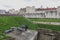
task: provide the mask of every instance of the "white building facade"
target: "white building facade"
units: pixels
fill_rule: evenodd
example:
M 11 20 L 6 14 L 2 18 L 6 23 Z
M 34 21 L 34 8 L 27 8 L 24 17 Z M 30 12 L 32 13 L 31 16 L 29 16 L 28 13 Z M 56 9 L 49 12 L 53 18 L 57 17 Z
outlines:
M 0 14 L 6 14 L 6 10 L 0 10 Z
M 19 11 L 14 9 L 9 9 L 8 13 L 9 11 L 9 14 L 18 14 Z
M 15 12 L 17 11 L 13 10 L 14 11 L 10 10 L 9 13 L 16 14 L 19 13 L 19 15 L 22 15 L 27 18 L 60 18 L 60 6 L 56 8 L 55 7 L 53 8 L 36 8 L 33 6 L 31 7 L 27 6 L 26 8 L 22 8 L 18 11 L 17 12 L 17 13 Z

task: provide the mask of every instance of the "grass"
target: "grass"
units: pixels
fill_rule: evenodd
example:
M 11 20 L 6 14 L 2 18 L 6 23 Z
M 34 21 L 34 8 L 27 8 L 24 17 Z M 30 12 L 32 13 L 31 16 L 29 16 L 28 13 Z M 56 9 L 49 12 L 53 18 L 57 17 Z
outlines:
M 38 24 L 39 28 L 46 28 L 51 29 L 56 31 L 60 31 L 60 25 L 52 25 L 42 24 Z
M 3 35 L 4 31 L 9 29 L 14 26 L 17 27 L 21 27 L 23 25 L 28 25 L 29 26 L 29 30 L 30 29 L 36 30 L 38 28 L 37 24 L 34 24 L 26 19 L 26 18 L 19 16 L 0 16 L 0 33 L 1 35 L 0 36 Z M 1 37 L 0 38 L 2 40 Z
M 29 22 L 26 18 L 19 16 L 1 16 L 0 19 L 0 32 L 2 30 L 3 31 L 9 29 L 9 28 L 14 26 L 17 27 L 21 27 L 23 25 L 28 25 L 29 27 L 29 29 L 33 29 L 37 28 L 37 25 L 32 23 L 33 22 Z
M 60 22 L 60 19 L 54 18 L 31 18 L 29 19 L 33 21 L 44 22 Z
M 59 26 L 56 26 L 56 25 L 46 25 L 46 24 L 34 24 L 26 19 L 26 18 L 20 16 L 0 16 L 0 40 L 4 40 L 4 38 L 6 38 L 6 36 L 4 35 L 4 33 L 3 33 L 6 30 L 10 29 L 10 27 L 16 26 L 15 27 L 21 27 L 22 25 L 28 25 L 29 26 L 29 29 L 37 30 L 38 28 L 48 28 L 48 29 L 56 30 L 56 31 L 60 31 L 60 25 Z M 53 20 L 51 19 L 51 21 L 54 21 L 54 20 L 56 21 L 55 19 Z M 44 20 L 44 23 L 45 21 L 49 21 L 49 20 Z M 60 19 L 57 19 L 59 21 Z M 41 21 L 42 21 L 42 18 Z M 3 36 L 3 37 L 2 37 Z M 2 39 L 3 38 L 3 39 Z

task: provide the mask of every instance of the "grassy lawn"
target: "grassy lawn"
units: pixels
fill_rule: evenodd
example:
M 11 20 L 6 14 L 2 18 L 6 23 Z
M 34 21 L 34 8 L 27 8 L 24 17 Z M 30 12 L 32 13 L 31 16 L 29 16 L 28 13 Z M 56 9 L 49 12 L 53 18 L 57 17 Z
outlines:
M 37 25 L 32 23 L 33 22 L 30 22 L 26 19 L 24 17 L 18 16 L 1 16 L 0 19 L 0 31 L 3 31 L 9 29 L 9 28 L 14 26 L 17 27 L 21 27 L 23 25 L 28 25 L 29 27 L 29 29 L 33 29 L 37 28 Z
M 38 24 L 38 27 L 41 28 L 46 28 L 51 29 L 56 31 L 60 31 L 60 25 L 52 25 L 42 24 Z
M 2 37 L 5 38 L 5 35 L 3 33 L 4 31 L 9 29 L 14 26 L 17 27 L 21 27 L 23 25 L 28 25 L 29 26 L 29 30 L 30 29 L 36 30 L 38 28 L 37 24 L 33 24 L 33 23 L 28 21 L 26 18 L 19 16 L 0 16 L 0 40 L 3 40 L 1 37 L 2 34 L 3 36 Z
M 44 22 L 60 22 L 60 19 L 54 18 L 31 18 L 29 19 L 33 21 Z
M 26 19 L 26 18 L 20 16 L 0 16 L 0 40 L 4 40 L 4 39 L 6 36 L 3 34 L 4 31 L 11 28 L 10 27 L 16 26 L 15 27 L 21 27 L 22 25 L 28 25 L 29 26 L 29 29 L 37 30 L 38 28 L 48 28 L 53 30 L 60 31 L 60 26 L 56 26 L 56 25 L 34 24 Z M 60 19 L 45 19 L 43 20 L 42 18 L 41 21 L 44 21 L 45 22 L 45 21 L 49 21 L 50 22 L 50 21 L 57 21 L 57 22 L 60 22 Z M 38 20 L 38 19 L 33 19 L 33 20 Z M 3 36 L 3 39 L 1 38 L 1 36 Z M 31 19 L 32 20 L 32 19 Z M 39 19 L 40 20 L 40 19 Z

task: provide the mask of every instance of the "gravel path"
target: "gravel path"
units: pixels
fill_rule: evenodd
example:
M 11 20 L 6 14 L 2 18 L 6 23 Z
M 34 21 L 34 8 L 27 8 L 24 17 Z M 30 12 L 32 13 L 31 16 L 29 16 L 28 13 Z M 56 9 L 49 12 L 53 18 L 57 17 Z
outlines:
M 22 33 L 22 34 L 17 35 L 15 34 L 17 33 L 13 32 L 6 35 L 16 38 L 16 40 L 32 40 L 36 37 L 37 33 L 36 31 L 32 30 L 28 30 L 28 31 Z
M 47 24 L 56 25 L 60 25 L 60 22 L 41 22 L 33 21 L 33 23 L 42 24 Z

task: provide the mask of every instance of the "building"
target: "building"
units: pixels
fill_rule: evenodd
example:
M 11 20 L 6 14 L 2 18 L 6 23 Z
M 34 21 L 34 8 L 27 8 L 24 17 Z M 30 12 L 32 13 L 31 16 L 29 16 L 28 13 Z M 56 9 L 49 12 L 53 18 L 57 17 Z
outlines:
M 25 8 L 21 8 L 20 13 L 21 14 L 25 17 L 30 18 L 60 18 L 60 6 L 56 8 L 55 7 L 53 8 L 47 8 L 49 7 L 45 8 L 35 8 L 34 6 L 30 7 L 28 6 Z
M 18 14 L 18 10 L 13 9 L 9 9 L 8 13 L 9 11 L 9 14 Z
M 6 12 L 6 10 L 0 10 L 0 14 L 5 14 Z

